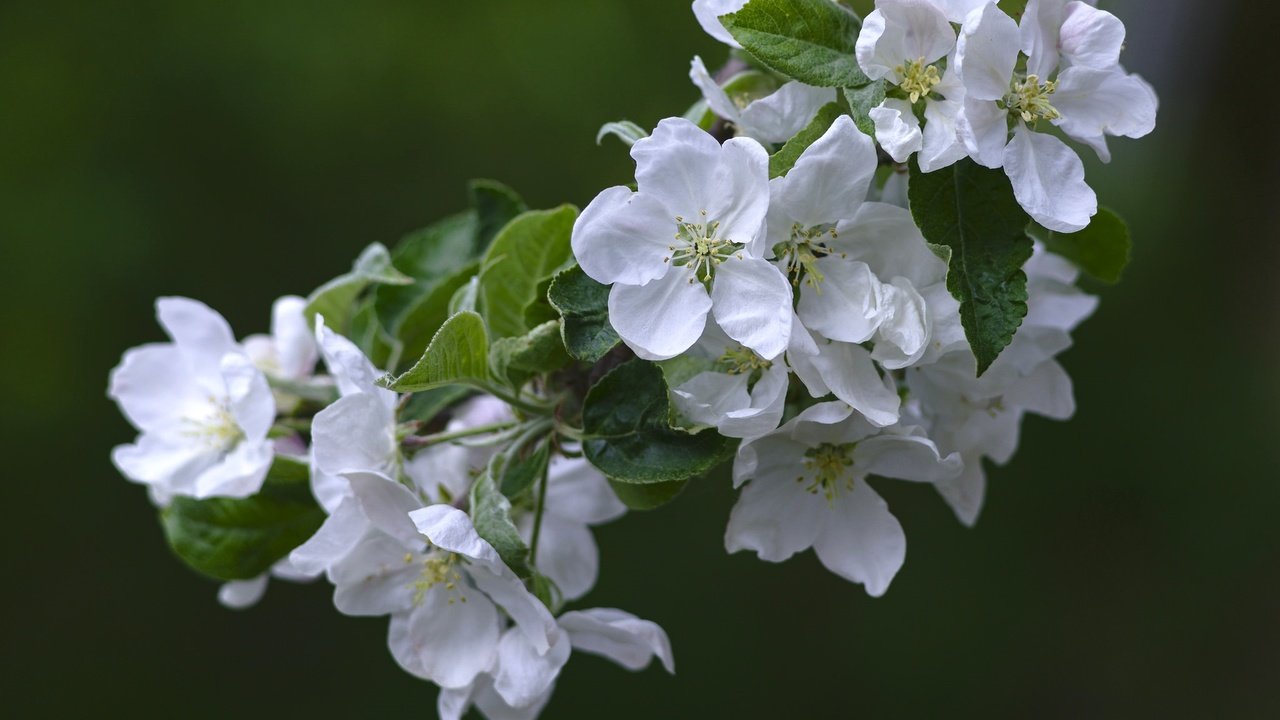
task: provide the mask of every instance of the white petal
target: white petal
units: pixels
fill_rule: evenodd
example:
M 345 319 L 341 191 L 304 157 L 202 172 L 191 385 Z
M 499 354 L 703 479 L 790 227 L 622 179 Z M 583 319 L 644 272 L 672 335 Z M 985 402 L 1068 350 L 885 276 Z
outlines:
M 905 278 L 897 277 L 890 283 L 885 285 L 882 306 L 884 310 L 884 318 L 877 332 L 875 348 L 872 357 L 884 367 L 891 370 L 904 368 L 917 362 L 927 350 L 931 328 L 928 310 L 925 300 Z
M 980 165 L 990 168 L 999 168 L 1003 166 L 1005 149 L 1009 140 L 1007 111 L 1001 109 L 993 102 L 969 98 L 964 100 L 964 109 L 957 121 L 957 132 L 971 158 Z
M 836 499 L 829 518 L 815 542 L 814 549 L 823 565 L 836 574 L 853 582 L 863 584 L 868 594 L 874 597 L 882 596 L 905 560 L 906 540 L 900 524 L 889 511 L 885 502 L 863 479 L 855 481 L 853 490 Z
M 637 165 L 636 177 L 639 193 L 657 199 L 671 215 L 693 220 L 712 207 L 721 161 L 721 147 L 714 137 L 684 118 L 668 118 L 659 122 L 652 135 L 635 143 L 630 152 Z
M 396 393 L 377 386 L 376 381 L 383 375 L 351 341 L 325 326 L 323 317 L 316 316 L 316 335 L 320 350 L 330 374 L 335 381 L 342 396 L 368 393 L 389 409 L 394 407 L 396 400 Z
M 203 415 L 207 401 L 206 393 L 194 379 L 179 350 L 172 344 L 150 344 L 128 350 L 117 367 L 111 372 L 108 393 L 120 406 L 121 410 L 135 427 L 142 431 L 172 429 L 182 422 L 183 417 Z
M 596 608 L 564 613 L 559 620 L 561 628 L 567 632 L 574 649 L 608 658 L 628 670 L 637 671 L 644 669 L 655 655 L 669 673 L 674 673 L 674 661 L 668 637 L 661 627 L 652 622 L 640 619 L 629 613 L 614 609 Z
M 440 720 L 461 720 L 471 706 L 474 689 L 474 685 L 469 685 L 461 688 L 441 689 L 437 697 L 437 712 Z
M 1093 7 L 1085 2 L 1070 2 L 1066 7 L 1065 16 L 1060 28 L 1059 45 L 1062 57 L 1072 65 L 1102 69 L 1110 69 L 1118 65 L 1126 34 L 1124 24 L 1113 14 Z
M 317 468 L 326 474 L 337 475 L 349 472 L 378 472 L 389 475 L 395 462 L 396 448 L 393 410 L 388 409 L 373 395 L 361 393 L 343 397 L 316 415 L 312 425 L 312 448 Z
M 1044 79 L 1049 78 L 1058 67 L 1060 59 L 1060 33 L 1066 13 L 1067 0 L 1029 0 L 1023 14 L 1019 30 L 1021 48 L 1029 58 L 1027 69 L 1028 74 L 1034 74 Z
M 849 259 L 866 263 L 878 278 L 904 277 L 919 288 L 945 280 L 947 267 L 929 247 L 909 211 L 901 207 L 884 203 L 870 202 L 863 205 L 853 219 L 838 226 L 837 235 L 829 244 Z
M 816 288 L 802 284 L 797 312 L 799 319 L 811 330 L 828 339 L 852 343 L 865 342 L 873 336 L 880 323 L 881 283 L 866 263 L 832 255 L 818 260 L 816 265 L 823 278 Z
M 919 159 L 921 170 L 926 173 L 948 167 L 966 156 L 967 150 L 959 136 L 958 123 L 964 102 L 953 100 L 931 100 L 926 103 L 923 139 Z
M 805 482 L 796 482 L 802 471 L 800 455 L 790 455 L 791 463 L 776 470 L 765 467 L 755 474 L 740 495 L 731 513 L 725 536 L 726 550 L 731 553 L 746 550 L 754 551 L 763 560 L 770 562 L 783 562 L 793 555 L 812 546 L 823 526 L 829 509 L 824 498 L 807 492 Z M 768 446 L 760 445 L 757 450 Z
M 397 662 L 407 671 L 421 678 L 433 681 L 443 688 L 462 688 L 469 685 L 494 662 L 499 638 L 499 615 L 491 602 L 480 593 L 468 592 L 466 602 L 456 601 L 449 604 L 450 594 L 437 587 L 426 594 L 423 604 L 412 611 L 394 615 L 389 626 L 388 645 Z
M 1080 67 L 1072 67 L 1060 73 L 1058 89 L 1053 96 L 1054 105 L 1063 116 L 1057 124 L 1069 135 L 1084 139 L 1110 135 L 1138 138 L 1146 136 L 1155 129 L 1158 102 L 1152 87 L 1139 77 L 1116 70 L 1103 71 Z
M 876 11 L 867 16 L 857 42 L 856 53 L 860 64 L 869 77 L 877 79 L 889 76 L 895 84 L 902 79 L 895 70 L 908 62 L 921 61 L 931 64 L 946 56 L 955 47 L 956 35 L 947 19 L 936 7 L 924 0 L 879 0 Z
M 692 7 L 696 18 L 704 30 L 715 39 L 734 48 L 741 48 L 741 46 L 724 27 L 718 17 L 741 10 L 746 4 L 748 0 L 694 0 Z
M 622 504 L 609 486 L 604 476 L 584 459 L 575 459 L 556 456 L 550 462 L 545 508 L 547 512 L 563 518 L 590 525 L 602 524 L 618 518 L 626 513 L 626 507 Z
M 1072 233 L 1084 229 L 1098 210 L 1096 194 L 1085 182 L 1083 164 L 1077 154 L 1057 137 L 1035 132 L 1020 123 L 1006 151 L 1004 166 L 1013 184 L 1015 195 L 1023 208 L 1034 219 L 1045 227 L 1059 232 Z
M 707 315 L 712 307 L 712 300 L 701 283 L 691 282 L 692 274 L 688 269 L 674 269 L 665 276 L 651 281 L 644 286 L 615 285 L 610 292 L 608 304 L 610 321 L 619 335 L 636 354 L 645 360 L 662 360 L 674 357 L 689 349 L 700 337 L 706 324 Z
M 344 614 L 355 616 L 377 616 L 407 610 L 414 606 L 417 591 L 414 584 L 421 575 L 421 556 L 413 553 L 406 554 L 406 545 L 376 530 L 364 535 L 351 552 L 328 568 L 329 579 L 335 585 L 334 606 Z M 443 586 L 436 586 L 427 595 L 444 593 Z
M 1050 361 L 1040 364 L 1035 371 L 1005 395 L 1005 400 L 1008 404 L 1024 408 L 1028 411 L 1057 420 L 1068 420 L 1074 415 L 1075 409 L 1072 380 L 1060 364 L 1054 361 Z
M 672 389 L 672 400 L 678 410 L 687 418 L 698 425 L 717 426 L 726 418 L 729 412 L 750 407 L 751 399 L 748 389 L 749 378 L 745 375 L 731 375 L 721 372 L 709 371 L 700 373 L 689 380 Z
M 730 411 L 719 427 L 721 433 L 727 437 L 742 438 L 758 437 L 777 428 L 784 414 L 789 378 L 785 365 L 778 363 L 764 373 L 751 392 L 751 407 Z
M 394 538 L 406 547 L 415 548 L 423 543 L 417 528 L 408 514 L 422 507 L 421 501 L 410 491 L 399 483 L 377 473 L 349 473 L 348 477 L 354 496 L 359 502 L 364 514 L 376 529 Z
M 273 461 L 274 451 L 271 441 L 252 442 L 245 440 L 237 444 L 233 450 L 198 476 L 195 482 L 195 498 L 205 498 L 219 496 L 241 498 L 251 496 L 260 490 Z
M 792 288 L 785 276 L 772 264 L 764 260 L 751 258 L 741 259 L 734 257 L 719 265 L 713 282 L 711 296 L 715 318 L 725 333 L 766 360 L 773 360 L 785 352 L 790 340 L 792 315 Z
M 854 472 L 861 476 L 872 475 L 910 481 L 935 483 L 949 480 L 959 475 L 963 467 L 960 457 L 954 453 L 942 458 L 936 445 L 926 437 L 911 435 L 899 435 L 883 434 L 861 441 L 854 452 Z
M 220 604 L 230 609 L 240 610 L 247 609 L 257 604 L 265 593 L 269 580 L 268 575 L 264 573 L 256 578 L 247 580 L 227 582 L 220 586 L 217 597 Z
M 232 331 L 223 317 L 203 303 L 190 299 L 178 297 L 161 297 L 156 302 L 156 309 L 159 322 L 197 375 L 207 378 L 217 377 L 221 360 L 224 355 L 238 350 Z
M 953 71 L 957 72 L 966 89 L 967 97 L 976 100 L 996 101 L 1002 99 L 1009 91 L 1019 51 L 1019 29 L 1017 23 L 993 3 L 989 3 L 969 16 L 959 36 Z
M 302 573 L 315 574 L 325 571 L 351 552 L 368 529 L 369 523 L 359 506 L 359 502 L 353 498 L 347 498 L 329 515 L 314 535 L 290 554 L 289 559 L 295 569 Z
M 813 359 L 813 363 L 832 393 L 840 400 L 857 410 L 871 423 L 878 427 L 885 427 L 898 423 L 901 400 L 897 393 L 889 389 L 877 370 L 871 354 L 859 345 L 835 342 L 822 346 L 818 357 Z
M 662 259 L 669 255 L 676 228 L 675 217 L 655 198 L 632 192 L 627 187 L 614 187 L 600 193 L 575 222 L 571 241 L 575 257 L 585 272 L 598 282 L 606 284 L 619 283 L 630 285 L 641 285 L 667 273 L 670 267 Z
M 865 200 L 878 165 L 874 145 L 870 138 L 859 131 L 849 116 L 841 116 L 821 138 L 803 152 L 793 168 L 784 176 L 771 180 L 771 222 L 774 215 L 780 213 L 787 218 L 782 222 L 788 227 L 797 222 L 806 227 L 835 223 L 852 217 Z
M 566 601 L 573 601 L 587 594 L 594 585 L 598 577 L 599 557 L 598 549 L 591 532 L 585 524 L 548 514 L 543 517 L 535 563 L 539 570 L 554 582 Z
M 797 81 L 793 81 L 785 84 L 773 93 L 750 103 L 742 110 L 736 122 L 742 134 L 765 143 L 785 143 L 811 123 L 819 110 L 825 105 L 836 100 L 837 96 L 835 89 L 814 87 Z
M 902 163 L 907 161 L 911 154 L 918 152 L 922 148 L 923 138 L 918 119 L 915 115 L 910 103 L 906 100 L 890 99 L 886 100 L 879 106 L 871 110 L 869 114 L 875 124 L 876 138 L 884 150 L 897 162 Z
M 244 354 L 232 353 L 223 357 L 221 364 L 221 374 L 226 388 L 231 414 L 247 439 L 254 441 L 260 441 L 265 439 L 275 419 L 276 409 L 274 398 L 265 376 Z
M 983 505 L 985 495 L 986 479 L 980 456 L 976 456 L 966 462 L 964 472 L 955 479 L 935 484 L 936 489 L 948 504 L 961 522 L 968 527 L 974 526 Z
M 318 358 L 318 349 L 314 335 L 305 317 L 306 299 L 295 296 L 280 297 L 273 305 L 272 320 L 272 334 L 282 377 L 295 380 L 309 377 L 313 371 Z
M 695 56 L 691 63 L 690 74 L 690 79 L 701 92 L 706 103 L 716 115 L 725 120 L 734 123 L 738 122 L 740 110 L 724 90 L 715 80 L 708 71 L 701 57 Z
M 509 706 L 522 707 L 535 702 L 551 689 L 561 669 L 568 660 L 571 650 L 569 639 L 559 632 L 556 641 L 547 652 L 538 652 L 521 633 L 513 629 L 505 632 L 498 643 L 496 670 L 494 674 L 494 689 Z
M 112 461 L 120 472 L 129 480 L 154 486 L 170 494 L 194 496 L 196 477 L 220 460 L 220 452 L 188 437 L 143 433 L 134 444 L 117 446 L 112 453 Z
M 972 11 L 982 7 L 992 0 L 929 0 L 933 5 L 943 12 L 948 20 L 953 23 L 962 24 Z
M 760 256 L 755 243 L 763 230 L 770 200 L 769 181 L 769 155 L 759 143 L 749 138 L 740 137 L 731 139 L 724 144 L 712 183 L 709 204 L 700 209 L 707 210 L 709 219 L 720 223 L 716 237 L 748 246 L 748 251 Z

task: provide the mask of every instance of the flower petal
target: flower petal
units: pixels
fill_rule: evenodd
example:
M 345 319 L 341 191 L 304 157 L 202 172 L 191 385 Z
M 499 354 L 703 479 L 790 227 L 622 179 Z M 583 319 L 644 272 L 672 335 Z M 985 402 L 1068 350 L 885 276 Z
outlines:
M 203 303 L 183 297 L 163 297 L 156 300 L 156 312 L 160 323 L 196 374 L 203 378 L 217 378 L 222 356 L 239 350 L 230 327 L 222 316 Z
M 1065 10 L 1065 17 L 1060 28 L 1059 45 L 1062 57 L 1073 66 L 1081 66 L 1104 70 L 1111 69 L 1118 65 L 1126 34 L 1125 25 L 1114 15 L 1083 2 L 1076 1 L 1068 4 Z
M 252 442 L 245 440 L 240 442 L 218 462 L 201 473 L 195 480 L 195 498 L 221 497 L 243 498 L 253 495 L 260 490 L 274 459 L 274 450 L 271 441 Z
M 750 253 L 757 257 L 762 257 L 756 241 L 762 235 L 770 201 L 769 178 L 769 155 L 757 141 L 744 137 L 728 140 L 723 146 L 712 183 L 709 204 L 703 207 L 708 213 L 708 218 L 719 223 L 717 237 L 744 245 Z
M 613 492 L 604 476 L 585 459 L 556 456 L 551 460 L 545 506 L 546 512 L 567 519 L 590 525 L 598 525 L 617 519 L 626 513 L 626 508 Z
M 257 577 L 249 580 L 233 581 L 224 583 L 220 586 L 217 597 L 220 604 L 230 609 L 241 610 L 249 608 L 257 604 L 266 592 L 269 576 L 265 573 Z
M 923 136 L 918 119 L 915 115 L 910 103 L 906 100 L 889 98 L 877 107 L 872 109 L 869 114 L 875 125 L 876 138 L 883 148 L 896 162 L 905 163 L 913 153 L 920 151 L 923 141 Z
M 867 342 L 879 327 L 882 289 L 880 282 L 866 262 L 842 259 L 834 254 L 817 260 L 816 267 L 823 277 L 817 287 L 802 285 L 796 313 L 807 328 L 828 339 L 851 343 Z
M 1024 11 L 1019 29 L 1019 41 L 1023 52 L 1028 56 L 1027 73 L 1036 75 L 1043 79 L 1048 79 L 1060 64 L 1060 36 L 1068 0 L 1029 0 Z
M 230 413 L 248 440 L 260 441 L 266 438 L 276 416 L 276 405 L 265 375 L 243 354 L 233 352 L 223 357 L 220 371 L 226 388 Z
M 963 107 L 963 102 L 954 100 L 931 100 L 926 103 L 923 139 L 918 160 L 922 171 L 927 173 L 948 167 L 966 156 L 967 150 L 959 135 L 958 124 Z
M 351 552 L 369 528 L 369 523 L 355 498 L 348 497 L 335 508 L 313 536 L 289 554 L 289 560 L 295 569 L 304 574 L 317 574 L 325 571 Z
M 901 525 L 889 511 L 885 502 L 864 479 L 855 481 L 853 490 L 836 499 L 829 518 L 814 544 L 815 551 L 822 564 L 834 573 L 852 582 L 863 584 L 868 594 L 874 597 L 882 596 L 905 560 L 906 540 Z
M 854 452 L 854 472 L 861 476 L 872 475 L 910 481 L 935 483 L 949 480 L 959 475 L 963 467 L 960 457 L 953 453 L 943 458 L 934 442 L 930 438 L 913 435 L 882 434 L 861 441 Z
M 565 601 L 573 601 L 587 594 L 597 581 L 599 562 L 599 552 L 593 536 L 587 525 L 547 513 L 543 519 L 535 563 L 541 573 L 552 580 L 560 591 Z
M 310 376 L 314 369 L 318 358 L 318 350 L 314 334 L 305 317 L 306 299 L 295 296 L 284 296 L 274 302 L 272 314 L 272 335 L 279 362 L 281 377 L 296 380 Z
M 412 611 L 393 615 L 389 628 L 388 644 L 393 656 L 402 668 L 414 675 L 435 682 L 443 688 L 462 688 L 469 685 L 495 661 L 499 636 L 499 616 L 493 604 L 482 593 L 466 592 L 466 602 L 449 602 L 450 596 L 441 586 L 427 592 L 423 603 Z
M 811 123 L 819 110 L 825 105 L 836 100 L 837 96 L 835 89 L 814 87 L 797 81 L 792 81 L 784 84 L 776 91 L 765 97 L 755 100 L 743 108 L 737 120 L 739 131 L 744 135 L 764 143 L 785 143 Z
M 805 483 L 796 481 L 800 471 L 801 454 L 788 454 L 791 463 L 775 470 L 762 466 L 740 494 L 731 514 L 725 536 L 726 550 L 731 553 L 746 550 L 754 551 L 763 561 L 780 562 L 812 546 L 826 521 L 829 509 L 824 498 L 807 492 Z M 768 444 L 757 447 L 763 450 Z
M 719 17 L 742 9 L 746 4 L 748 0 L 694 0 L 692 7 L 696 18 L 705 31 L 715 39 L 734 48 L 741 49 L 741 45 L 736 41 L 720 21 Z
M 334 606 L 343 614 L 354 616 L 379 616 L 407 610 L 414 606 L 416 589 L 413 585 L 422 572 L 421 556 L 407 551 L 406 546 L 397 540 L 375 530 L 364 535 L 352 550 L 328 569 L 329 580 L 335 585 Z M 443 594 L 446 590 L 441 586 L 435 586 L 427 595 Z
M 701 283 L 692 281 L 692 273 L 687 269 L 674 269 L 665 276 L 653 280 L 642 286 L 615 284 L 610 293 L 608 302 L 610 322 L 623 340 L 640 357 L 647 360 L 664 360 L 677 356 L 690 348 L 700 337 L 706 324 L 706 318 L 712 307 L 712 300 Z
M 872 357 L 888 370 L 902 369 L 917 362 L 928 348 L 931 328 L 928 308 L 924 298 L 905 278 L 897 277 L 883 287 L 885 292 L 883 302 L 884 318 L 877 332 L 876 343 Z
M 1072 233 L 1084 229 L 1097 212 L 1097 199 L 1093 190 L 1085 183 L 1083 163 L 1075 152 L 1058 138 L 1042 133 L 1035 132 L 1020 123 L 1005 153 L 1004 167 L 1013 183 L 1014 192 L 1019 203 L 1032 218 L 1048 229 L 1065 233 Z
M 1008 92 L 1018 57 L 1019 45 L 1019 29 L 1017 23 L 992 2 L 972 13 L 966 21 L 958 39 L 954 71 L 958 73 L 966 89 L 967 97 L 974 100 L 996 101 L 1002 99 Z
M 373 527 L 395 539 L 408 548 L 415 548 L 423 544 L 418 530 L 408 514 L 422 507 L 420 500 L 404 486 L 385 476 L 374 473 L 352 473 L 347 475 L 354 495 L 359 502 L 363 512 Z
M 695 56 L 691 62 L 689 78 L 701 92 L 706 103 L 717 116 L 729 122 L 737 124 L 741 111 L 707 69 L 701 57 Z
M 670 267 L 663 259 L 671 254 L 670 248 L 676 228 L 675 217 L 655 198 L 633 192 L 620 186 L 605 190 L 592 201 L 575 222 L 571 240 L 575 257 L 587 275 L 604 284 L 620 283 L 630 285 L 642 285 L 667 273 Z
M 548 652 L 538 652 L 521 633 L 513 629 L 504 633 L 498 643 L 496 667 L 493 676 L 493 688 L 506 704 L 518 708 L 533 704 L 551 690 L 560 671 L 569 658 L 571 647 L 568 637 L 560 633 Z
M 374 395 L 359 393 L 343 397 L 316 415 L 312 424 L 312 450 L 317 468 L 330 475 L 364 471 L 392 474 L 396 453 L 394 411 L 388 408 Z
M 636 181 L 640 193 L 658 200 L 671 215 L 693 220 L 712 208 L 721 164 L 721 147 L 714 137 L 684 118 L 668 118 L 659 122 L 652 135 L 637 142 L 631 149 L 631 154 L 636 163 Z
M 967 97 L 964 102 L 964 109 L 957 120 L 957 132 L 971 158 L 982 166 L 995 169 L 1003 166 L 1005 149 L 1009 140 L 1007 111 L 1001 109 L 993 102 Z
M 1070 136 L 1083 139 L 1100 137 L 1104 134 L 1134 138 L 1142 138 L 1154 130 L 1158 108 L 1158 100 L 1152 87 L 1138 76 L 1126 74 L 1118 70 L 1097 70 L 1081 67 L 1072 67 L 1060 73 L 1058 89 L 1053 96 L 1054 105 L 1063 116 L 1057 124 Z
M 784 275 L 772 264 L 762 259 L 733 257 L 718 266 L 712 286 L 711 298 L 716 321 L 725 333 L 766 360 L 773 360 L 785 351 L 790 341 L 792 313 L 792 288 Z
M 385 374 L 377 369 L 357 346 L 348 339 L 325 326 L 323 316 L 317 316 L 315 329 L 317 342 L 326 365 L 342 396 L 364 394 L 372 396 L 388 409 L 393 408 L 396 402 L 396 393 L 377 386 L 376 381 Z
M 181 423 L 183 417 L 200 417 L 206 412 L 207 394 L 195 380 L 176 346 L 167 343 L 145 345 L 128 350 L 110 376 L 108 395 L 117 402 L 128 420 L 138 429 L 144 431 L 165 431 Z
M 888 387 L 877 370 L 871 354 L 859 345 L 849 343 L 833 342 L 820 347 L 820 355 L 812 361 L 833 395 L 863 415 L 869 422 L 878 427 L 886 427 L 898 422 L 901 403 L 899 395 Z
M 604 657 L 629 670 L 636 671 L 644 669 L 655 655 L 669 673 L 674 673 L 674 661 L 669 640 L 664 630 L 655 623 L 641 619 L 623 611 L 614 609 L 595 608 L 581 611 L 571 611 L 563 614 L 559 620 L 561 628 L 567 632 L 574 649 Z
M 909 62 L 923 61 L 927 66 L 946 56 L 955 47 L 956 33 L 942 12 L 927 0 L 880 0 L 876 3 L 877 9 L 867 16 L 855 50 L 859 63 L 872 80 L 888 77 L 896 84 L 903 79 L 896 70 Z
M 821 138 L 803 152 L 793 168 L 786 175 L 770 181 L 771 197 L 770 217 L 773 223 L 776 216 L 786 216 L 782 224 L 788 227 L 793 223 L 798 223 L 805 228 L 834 223 L 853 217 L 865 199 L 878 165 L 874 144 L 871 138 L 859 131 L 849 116 L 840 116 Z
M 964 472 L 952 480 L 935 483 L 935 488 L 948 504 L 961 522 L 968 527 L 974 527 L 984 502 L 986 479 L 981 456 L 975 456 L 965 462 Z

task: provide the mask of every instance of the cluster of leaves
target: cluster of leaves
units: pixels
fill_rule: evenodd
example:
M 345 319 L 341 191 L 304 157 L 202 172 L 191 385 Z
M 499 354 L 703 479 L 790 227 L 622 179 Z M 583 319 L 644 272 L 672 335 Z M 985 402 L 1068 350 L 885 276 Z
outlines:
M 1129 257 L 1130 241 L 1126 226 L 1113 212 L 1103 209 L 1086 230 L 1070 235 L 1056 234 L 1035 224 L 1018 205 L 1010 182 L 1002 171 L 983 168 L 967 158 L 946 169 L 926 175 L 913 160 L 910 169 L 910 208 L 925 237 L 949 264 L 948 289 L 960 303 L 963 328 L 978 362 L 979 374 L 986 371 L 1012 339 L 1027 313 L 1027 279 L 1022 267 L 1032 254 L 1032 238 L 1043 241 L 1049 250 L 1070 259 L 1095 278 L 1107 283 L 1117 283 Z M 815 86 L 838 88 L 840 100 L 823 108 L 811 124 L 772 155 L 771 176 L 785 175 L 807 147 L 823 135 L 839 115 L 850 115 L 862 132 L 875 136 L 869 112 L 886 98 L 885 81 L 872 81 L 861 71 L 854 54 L 861 23 L 857 15 L 844 6 L 825 0 L 752 0 L 738 12 L 722 17 L 722 22 L 758 68 L 738 76 L 743 78 L 766 71 Z

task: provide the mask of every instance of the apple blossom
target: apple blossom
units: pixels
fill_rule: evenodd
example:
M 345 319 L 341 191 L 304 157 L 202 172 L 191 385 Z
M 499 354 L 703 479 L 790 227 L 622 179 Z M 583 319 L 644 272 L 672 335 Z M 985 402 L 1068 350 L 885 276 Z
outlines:
M 690 78 L 701 91 L 707 104 L 715 114 L 731 125 L 738 134 L 768 144 L 784 143 L 806 127 L 813 119 L 821 107 L 837 99 L 835 89 L 812 87 L 796 81 L 788 82 L 767 96 L 746 102 L 732 98 L 713 78 L 700 57 L 695 57 L 691 63 Z

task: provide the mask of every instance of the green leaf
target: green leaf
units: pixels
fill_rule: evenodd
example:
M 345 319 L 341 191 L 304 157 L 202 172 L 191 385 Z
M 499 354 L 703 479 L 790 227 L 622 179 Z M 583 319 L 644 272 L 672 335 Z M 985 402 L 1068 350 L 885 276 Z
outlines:
M 398 358 L 401 348 L 400 342 L 386 331 L 379 320 L 375 309 L 376 299 L 372 296 L 368 296 L 360 303 L 357 311 L 351 320 L 347 335 L 376 367 L 386 367 Z
M 476 252 L 473 257 L 487 248 L 502 228 L 528 209 L 522 198 L 513 190 L 504 184 L 491 180 L 473 180 L 469 186 L 472 202 L 478 221 L 476 236 Z
M 627 120 L 605 123 L 597 133 L 596 139 L 597 145 L 601 145 L 606 137 L 612 136 L 616 137 L 629 147 L 650 135 L 646 130 L 634 122 Z
M 644 511 L 658 508 L 672 501 L 682 492 L 689 482 L 688 480 L 645 484 L 631 484 L 610 479 L 609 483 L 612 489 L 622 503 L 632 510 Z
M 879 106 L 886 99 L 886 83 L 882 79 L 871 83 L 862 88 L 850 89 L 845 89 L 844 94 L 850 109 L 850 113 L 860 131 L 873 138 L 875 137 L 875 124 L 869 113 L 873 109 Z
M 412 361 L 421 356 L 440 327 L 451 316 L 450 303 L 456 293 L 469 284 L 479 270 L 478 259 L 458 269 L 455 273 L 435 281 L 430 291 L 417 299 L 404 313 L 398 332 L 398 338 L 402 344 L 402 359 Z
M 1100 208 L 1098 213 L 1084 230 L 1069 234 L 1055 232 L 1032 223 L 1029 234 L 1043 242 L 1048 250 L 1071 261 L 1091 276 L 1107 284 L 1117 284 L 1130 260 L 1131 248 L 1130 234 L 1126 223 L 1116 214 L 1107 208 Z
M 386 376 L 378 381 L 381 386 L 400 392 L 418 392 L 448 385 L 471 385 L 483 389 L 490 381 L 488 361 L 488 341 L 483 319 L 475 312 L 460 312 L 444 323 L 436 334 L 425 352 L 415 365 L 399 377 Z
M 827 0 L 752 0 L 739 11 L 720 18 L 727 30 L 751 55 L 773 70 L 811 85 L 822 87 L 860 87 L 870 82 L 857 63 L 855 49 L 861 23 L 852 12 Z
M 498 489 L 489 473 L 485 472 L 480 475 L 472 486 L 470 498 L 470 516 L 478 535 L 492 545 L 507 566 L 521 578 L 530 578 L 529 549 L 522 539 L 510 516 L 511 504 Z
M 931 243 L 949 248 L 951 252 L 947 282 L 948 290 L 960 303 L 962 325 L 978 363 L 978 375 L 983 374 L 1012 340 L 1027 312 L 1026 275 L 1021 268 L 1033 253 L 1033 246 L 1025 231 L 1030 220 L 1015 198 L 1011 184 L 1004 172 L 981 167 L 967 158 L 947 168 L 926 174 L 921 172 L 916 159 L 911 158 L 909 196 L 911 211 L 925 238 Z
M 622 483 L 651 484 L 684 480 L 705 473 L 725 459 L 732 450 L 732 442 L 712 431 L 693 435 L 671 428 L 668 422 L 669 402 L 667 387 L 660 369 L 654 364 L 640 360 L 633 360 L 614 369 L 588 391 L 583 408 L 584 452 L 589 461 L 609 477 Z
M 527 326 L 533 328 L 550 321 L 559 321 L 561 314 L 549 303 L 548 293 L 555 276 L 549 276 L 540 280 L 535 291 L 537 300 L 526 307 L 524 313 L 524 321 Z
M 260 493 L 245 499 L 215 498 L 200 500 L 188 497 L 178 497 L 159 513 L 161 522 L 171 548 L 187 564 L 201 573 L 222 581 L 245 580 L 257 577 L 313 535 L 324 521 L 325 513 L 313 498 L 308 480 L 309 472 L 306 463 L 277 454 Z
M 505 379 L 515 388 L 520 388 L 534 375 L 551 372 L 567 365 L 570 359 L 566 352 L 561 337 L 560 320 L 553 320 L 536 327 L 527 334 L 519 337 L 499 338 L 490 347 L 490 364 L 495 376 Z
M 356 311 L 356 302 L 365 289 L 372 285 L 409 285 L 413 283 L 413 279 L 400 272 L 393 266 L 390 254 L 382 244 L 374 243 L 366 248 L 356 260 L 350 272 L 328 282 L 313 292 L 309 298 L 305 311 L 309 323 L 313 322 L 316 315 L 323 315 L 327 326 L 344 333 Z
M 527 443 L 495 455 L 489 466 L 490 474 L 505 496 L 509 498 L 515 498 L 530 488 L 548 471 L 551 445 L 550 436 L 542 436 L 531 443 Z
M 388 331 L 398 334 L 406 316 L 423 297 L 430 294 L 441 280 L 472 261 L 484 250 L 477 241 L 478 221 L 475 211 L 468 211 L 444 219 L 404 237 L 394 249 L 392 259 L 396 269 L 414 279 L 413 284 L 405 286 L 379 286 L 376 291 L 376 306 L 379 319 Z
M 602 358 L 620 342 L 620 338 L 609 321 L 608 308 L 609 286 L 603 285 L 590 278 L 581 268 L 576 265 L 557 274 L 552 282 L 547 294 L 551 304 L 561 315 L 563 342 L 570 355 L 581 361 L 593 364 Z
M 571 258 L 570 237 L 578 212 L 573 206 L 565 205 L 553 210 L 528 212 L 521 215 L 504 228 L 494 240 L 482 264 L 478 294 L 478 306 L 487 321 L 489 330 L 494 338 L 520 336 L 529 331 L 524 319 L 525 309 L 538 299 L 537 288 L 540 281 L 551 275 Z
M 442 411 L 471 394 L 473 390 L 465 386 L 451 385 L 410 394 L 407 404 L 399 411 L 397 416 L 400 422 L 417 422 L 425 425 L 435 419 Z
M 839 103 L 833 102 L 823 106 L 809 125 L 792 138 L 776 153 L 770 158 L 769 169 L 771 179 L 784 176 L 792 169 L 805 150 L 822 137 L 836 120 L 845 113 L 844 109 Z

